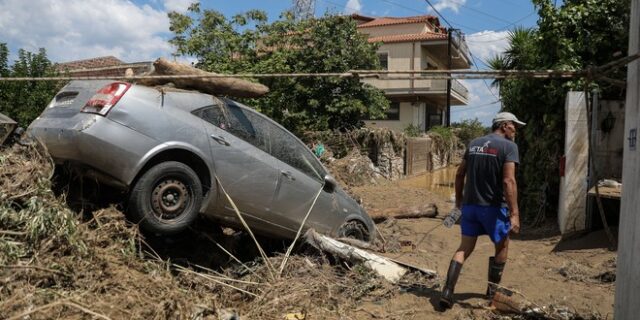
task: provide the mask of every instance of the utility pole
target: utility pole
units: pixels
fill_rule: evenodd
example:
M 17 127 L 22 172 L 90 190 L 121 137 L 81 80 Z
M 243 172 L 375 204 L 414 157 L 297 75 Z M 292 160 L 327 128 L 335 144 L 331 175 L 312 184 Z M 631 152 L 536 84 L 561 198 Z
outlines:
M 450 127 L 451 123 L 450 119 L 451 117 L 451 95 L 452 79 L 450 78 L 451 74 L 448 74 L 449 78 L 447 79 L 446 102 L 446 127 Z M 452 35 L 454 31 L 457 31 L 457 29 L 450 28 L 448 31 L 448 44 L 447 54 L 448 60 L 447 67 L 450 71 L 452 67 Z
M 296 20 L 304 20 L 308 19 L 313 18 L 315 11 L 315 0 L 293 0 L 293 10 L 294 16 Z
M 627 84 L 625 110 L 625 135 L 623 155 L 622 190 L 619 226 L 619 234 L 616 279 L 615 308 L 614 319 L 635 319 L 640 312 L 640 305 L 637 300 L 638 288 L 640 288 L 640 236 L 640 216 L 637 211 L 640 206 L 640 198 L 638 194 L 640 190 L 640 146 L 638 142 L 638 131 L 640 127 L 640 63 L 637 59 L 627 66 Z M 640 49 L 640 0 L 633 0 L 631 4 L 629 35 L 629 55 L 637 53 Z

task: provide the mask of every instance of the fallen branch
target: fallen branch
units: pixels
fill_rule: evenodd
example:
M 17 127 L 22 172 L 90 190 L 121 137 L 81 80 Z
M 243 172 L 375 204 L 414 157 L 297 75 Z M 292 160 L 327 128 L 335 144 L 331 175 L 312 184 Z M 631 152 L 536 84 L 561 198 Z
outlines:
M 215 278 L 223 278 L 224 280 L 246 284 L 255 285 L 263 285 L 260 283 L 249 281 L 242 280 L 231 278 L 221 273 L 206 267 L 198 265 L 193 265 L 196 267 L 203 270 L 217 275 L 217 277 L 215 276 L 211 276 Z
M 67 306 L 73 307 L 78 309 L 86 313 L 102 319 L 108 320 L 112 319 L 107 316 L 93 311 L 76 303 L 67 301 L 66 300 L 63 304 Z
M 236 290 L 249 295 L 256 297 L 258 297 L 258 295 L 226 283 L 215 278 L 211 276 L 207 275 L 197 272 L 191 270 L 178 265 L 172 265 L 179 271 L 183 273 L 186 273 L 198 276 L 216 283 Z
M 270 90 L 264 85 L 229 76 L 229 77 L 180 78 L 168 79 L 149 79 L 141 80 L 140 83 L 146 85 L 161 85 L 172 81 L 176 87 L 184 89 L 192 89 L 211 94 L 221 94 L 242 97 L 252 98 L 262 96 Z M 153 75 L 195 75 L 210 76 L 216 74 L 192 67 L 188 65 L 170 61 L 163 58 L 159 58 L 153 63 L 155 70 Z
M 390 218 L 399 219 L 427 218 L 435 218 L 438 214 L 438 207 L 434 204 L 426 204 L 424 205 L 407 207 L 380 209 L 369 209 L 368 212 L 374 222 L 379 223 L 384 221 Z
M 107 315 L 100 314 L 78 304 L 71 302 L 62 300 L 64 301 L 56 301 L 52 303 L 42 306 L 12 317 L 5 319 L 8 320 L 16 320 L 24 318 L 29 315 L 61 305 L 70 307 L 75 308 L 81 310 L 81 311 L 99 318 L 107 320 L 112 320 Z
M 397 283 L 400 279 L 408 270 L 384 257 L 376 255 L 341 242 L 323 235 L 319 234 L 310 228 L 305 235 L 306 241 L 314 247 L 320 250 L 328 252 L 343 259 L 354 262 L 363 262 L 365 266 L 369 268 L 392 283 Z
M 22 236 L 26 235 L 26 232 L 21 232 L 5 230 L 0 230 L 0 235 L 20 236 Z
M 71 278 L 71 275 L 68 274 L 60 271 L 42 267 L 37 266 L 23 265 L 3 265 L 5 266 L 0 266 L 1 268 L 16 269 L 32 269 L 36 270 L 43 271 L 60 275 Z

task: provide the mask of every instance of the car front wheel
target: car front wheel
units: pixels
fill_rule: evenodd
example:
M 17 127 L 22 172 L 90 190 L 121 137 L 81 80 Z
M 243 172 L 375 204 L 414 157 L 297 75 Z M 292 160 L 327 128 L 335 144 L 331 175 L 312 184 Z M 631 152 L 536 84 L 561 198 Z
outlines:
M 369 231 L 364 224 L 359 221 L 355 220 L 350 220 L 352 221 L 345 222 L 340 228 L 338 232 L 338 237 L 350 238 L 362 241 L 369 241 L 370 237 Z
M 129 202 L 129 212 L 133 221 L 140 224 L 140 227 L 149 232 L 160 234 L 174 234 L 185 230 L 196 218 L 203 200 L 201 183 L 196 173 L 188 166 L 180 162 L 168 161 L 156 165 L 144 173 L 136 183 L 130 195 Z

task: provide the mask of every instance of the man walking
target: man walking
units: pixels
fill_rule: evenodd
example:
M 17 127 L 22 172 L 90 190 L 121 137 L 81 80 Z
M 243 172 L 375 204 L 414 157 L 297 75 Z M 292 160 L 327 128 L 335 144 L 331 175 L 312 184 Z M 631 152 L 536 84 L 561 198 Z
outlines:
M 455 184 L 456 208 L 462 209 L 461 225 L 461 242 L 450 263 L 440 302 L 442 308 L 452 308 L 454 288 L 464 262 L 474 250 L 478 236 L 487 234 L 495 246 L 495 256 L 489 259 L 487 298 L 492 299 L 499 283 L 507 260 L 509 239 L 509 232 L 518 233 L 520 228 L 519 213 L 517 201 L 517 188 L 515 176 L 516 166 L 519 162 L 518 146 L 513 142 L 516 134 L 516 127 L 526 125 L 517 119 L 515 115 L 507 112 L 499 112 L 493 120 L 492 133 L 471 141 L 456 174 Z

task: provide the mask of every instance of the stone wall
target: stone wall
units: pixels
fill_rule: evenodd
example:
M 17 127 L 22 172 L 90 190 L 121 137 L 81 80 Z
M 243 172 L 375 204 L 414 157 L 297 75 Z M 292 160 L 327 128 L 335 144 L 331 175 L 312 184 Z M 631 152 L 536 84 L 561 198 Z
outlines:
M 404 133 L 384 128 L 364 128 L 348 132 L 309 132 L 302 139 L 309 145 L 321 143 L 326 151 L 320 158 L 336 178 L 350 186 L 372 183 L 379 178 L 390 180 L 398 180 L 408 174 L 412 175 L 424 172 L 437 170 L 460 162 L 461 156 L 463 151 L 457 141 L 445 142 L 440 136 L 428 135 L 418 138 L 407 138 Z M 411 172 L 410 168 L 419 168 Z M 408 159 L 413 155 L 415 159 Z

